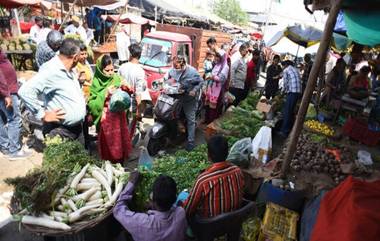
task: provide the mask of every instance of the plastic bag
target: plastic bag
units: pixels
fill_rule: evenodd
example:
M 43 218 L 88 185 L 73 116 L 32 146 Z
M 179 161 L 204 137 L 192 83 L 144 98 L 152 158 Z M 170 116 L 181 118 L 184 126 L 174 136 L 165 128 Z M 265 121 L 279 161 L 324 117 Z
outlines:
M 227 158 L 227 161 L 229 161 L 237 166 L 245 168 L 249 166 L 250 158 L 250 156 L 252 152 L 251 138 L 248 137 L 240 140 L 235 143 L 231 148 L 230 152 Z
M 140 154 L 138 162 L 138 166 L 142 166 L 148 169 L 149 170 L 151 170 L 153 165 L 153 159 L 149 154 L 146 148 L 144 147 L 140 147 Z
M 127 110 L 130 106 L 131 104 L 131 100 L 130 95 L 126 92 L 120 89 L 117 89 L 112 95 L 110 101 L 109 107 L 111 112 L 119 112 Z
M 368 152 L 363 150 L 359 150 L 357 154 L 359 163 L 363 164 L 364 165 L 372 165 L 373 163 L 371 156 L 372 155 Z
M 252 152 L 254 157 L 258 160 L 264 163 L 266 163 L 269 159 L 270 153 L 271 155 L 272 145 L 272 141 L 271 128 L 266 126 L 262 126 L 256 135 L 252 142 Z
M 317 115 L 317 113 L 314 105 L 313 104 L 309 104 L 306 115 L 305 119 L 307 120 L 311 119 L 315 119 Z

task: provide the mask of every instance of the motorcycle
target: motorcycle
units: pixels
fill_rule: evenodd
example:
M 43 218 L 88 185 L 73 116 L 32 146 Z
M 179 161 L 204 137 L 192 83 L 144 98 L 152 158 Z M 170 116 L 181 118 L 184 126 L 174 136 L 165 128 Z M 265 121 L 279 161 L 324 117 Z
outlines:
M 145 145 L 150 155 L 154 156 L 161 150 L 165 148 L 170 144 L 177 145 L 186 140 L 187 132 L 186 134 L 185 128 L 181 128 L 181 122 L 183 127 L 186 126 L 186 119 L 179 99 L 185 94 L 186 94 L 179 84 L 173 85 L 167 85 L 165 83 L 154 108 L 155 118 L 155 122 L 145 137 Z M 203 102 L 200 94 L 198 93 L 196 98 L 197 98 L 198 105 L 196 113 L 196 120 L 200 119 L 203 106 Z

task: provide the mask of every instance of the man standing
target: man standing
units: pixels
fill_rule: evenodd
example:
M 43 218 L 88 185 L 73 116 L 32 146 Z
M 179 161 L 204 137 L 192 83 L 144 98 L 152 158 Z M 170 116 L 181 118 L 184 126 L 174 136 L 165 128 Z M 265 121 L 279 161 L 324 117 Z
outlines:
M 132 107 L 137 114 L 137 118 L 140 119 L 143 112 L 144 111 L 141 105 L 141 100 L 142 94 L 146 89 L 146 82 L 144 69 L 140 66 L 139 61 L 141 54 L 142 50 L 139 44 L 131 44 L 129 48 L 130 55 L 129 62 L 121 65 L 119 69 L 119 74 L 122 78 L 123 85 L 128 86 L 134 93 L 135 97 L 132 104 Z
M 219 135 L 215 135 L 210 138 L 207 144 L 209 161 L 213 164 L 197 177 L 197 178 L 190 194 L 186 201 L 184 203 L 185 210 L 188 218 L 190 218 L 197 212 L 201 217 L 208 218 L 214 217 L 218 215 L 239 209 L 242 201 L 243 195 L 244 180 L 241 170 L 237 167 L 226 161 L 228 154 L 228 143 L 225 137 Z
M 115 218 L 131 235 L 133 240 L 144 241 L 184 241 L 187 224 L 185 210 L 181 207 L 174 207 L 177 195 L 177 186 L 172 177 L 160 175 L 154 182 L 152 188 L 153 210 L 150 210 L 146 213 L 139 213 L 131 211 L 128 206 L 132 201 L 134 189 L 138 182 L 139 176 L 138 172 L 133 172 L 130 176 L 129 181 L 122 193 L 120 195 L 113 209 L 113 214 Z
M 305 54 L 304 59 L 304 68 L 302 76 L 302 92 L 304 91 L 310 74 L 313 63 L 311 59 L 311 55 L 309 54 Z
M 289 60 L 285 60 L 282 64 L 284 68 L 283 73 L 283 79 L 284 91 L 287 95 L 283 111 L 283 121 L 281 130 L 280 135 L 287 137 L 291 129 L 293 124 L 293 120 L 294 112 L 297 102 L 301 95 L 302 89 L 300 76 L 298 70 L 294 67 L 294 63 Z
M 203 83 L 203 79 L 195 68 L 191 66 L 186 64 L 186 60 L 184 56 L 179 55 L 174 58 L 173 63 L 173 68 L 169 70 L 164 79 L 166 81 L 173 79 L 180 84 L 184 91 L 184 94 L 180 98 L 182 105 L 183 109 L 185 113 L 187 124 L 187 131 L 188 135 L 187 140 L 186 150 L 190 151 L 195 148 L 195 140 L 196 118 L 196 113 L 198 106 L 198 96 Z
M 43 131 L 44 135 L 54 136 L 58 135 L 64 138 L 73 139 L 77 139 L 81 136 L 82 130 L 82 122 L 86 113 L 85 100 L 79 82 L 76 78 L 75 74 L 73 70 L 79 59 L 80 52 L 79 41 L 70 38 L 64 40 L 59 50 L 59 54 L 42 66 L 37 74 L 20 88 L 19 95 L 26 105 L 37 117 L 43 121 Z M 41 106 L 38 98 L 41 94 L 45 100 L 45 106 Z
M 39 37 L 40 39 L 39 34 L 43 26 L 43 21 L 41 17 L 37 16 L 36 16 L 34 20 L 35 24 L 31 27 L 29 34 L 29 38 L 36 43 L 38 43 Z
M 38 45 L 36 51 L 36 62 L 38 67 L 40 67 L 45 63 L 52 59 L 55 56 L 61 45 L 63 40 L 63 37 L 61 33 L 55 30 L 51 30 L 47 36 L 47 40 L 43 41 L 39 44 Z
M 247 73 L 247 69 L 246 56 L 248 53 L 248 46 L 247 44 L 243 44 L 239 47 L 239 51 L 240 57 L 232 62 L 231 67 L 231 81 L 229 91 L 235 98 L 233 105 L 237 106 L 247 95 L 246 92 L 245 85 Z
M 32 153 L 28 153 L 22 150 L 22 145 L 20 137 L 21 127 L 21 115 L 19 107 L 19 99 L 17 95 L 18 87 L 16 72 L 10 61 L 6 57 L 4 53 L 0 51 L 0 111 L 5 115 L 7 123 L 4 123 L 2 118 L 0 118 L 0 150 L 2 154 L 6 154 L 9 159 L 12 160 L 24 158 L 28 157 Z
M 85 43 L 87 39 L 87 37 L 86 30 L 81 26 L 79 17 L 75 16 L 73 16 L 71 20 L 72 20 L 72 24 L 71 24 L 64 29 L 65 36 L 66 34 L 79 35 L 81 40 Z
M 116 33 L 116 43 L 119 62 L 121 64 L 125 63 L 129 58 L 130 53 L 128 48 L 130 45 L 130 37 L 128 33 L 127 28 L 125 25 L 120 31 Z

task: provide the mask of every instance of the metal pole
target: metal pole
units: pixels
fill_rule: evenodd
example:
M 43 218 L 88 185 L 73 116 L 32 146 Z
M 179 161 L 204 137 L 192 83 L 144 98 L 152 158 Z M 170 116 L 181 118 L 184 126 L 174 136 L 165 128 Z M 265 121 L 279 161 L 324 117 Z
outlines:
M 273 0 L 270 0 L 268 11 L 266 21 L 264 27 L 263 34 L 264 36 L 268 25 L 268 24 L 270 17 L 272 6 Z
M 20 23 L 18 14 L 18 10 L 17 9 L 13 9 L 14 11 L 16 21 L 17 27 L 18 36 L 19 35 L 23 34 L 21 32 L 21 30 Z
M 290 136 L 290 139 L 282 165 L 281 174 L 282 178 L 286 176 L 291 160 L 295 152 L 299 136 L 301 133 L 306 113 L 311 99 L 322 64 L 326 58 L 326 54 L 331 42 L 332 37 L 333 29 L 335 25 L 337 16 L 341 7 L 343 0 L 331 0 L 331 7 L 328 18 L 326 22 L 320 46 L 317 52 L 316 59 L 312 67 L 304 94 L 302 99 L 300 108 L 297 114 L 296 122 L 295 123 Z

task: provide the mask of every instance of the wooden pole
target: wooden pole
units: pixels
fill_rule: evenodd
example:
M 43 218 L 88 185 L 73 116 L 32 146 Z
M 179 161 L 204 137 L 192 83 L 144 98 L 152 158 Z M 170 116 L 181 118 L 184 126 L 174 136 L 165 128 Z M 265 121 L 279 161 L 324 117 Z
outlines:
M 59 32 L 62 28 L 62 27 L 67 21 L 70 16 L 71 13 L 74 9 L 75 5 L 76 5 L 78 0 L 75 0 L 72 5 L 71 7 L 67 13 L 58 30 Z
M 291 160 L 295 152 L 299 136 L 302 130 L 305 117 L 312 95 L 321 67 L 322 63 L 324 63 L 326 58 L 326 54 L 331 42 L 333 30 L 335 25 L 337 16 L 341 7 L 343 0 L 331 0 L 331 7 L 328 18 L 326 22 L 320 46 L 317 52 L 316 59 L 313 65 L 308 79 L 306 88 L 302 99 L 300 108 L 297 115 L 296 121 L 292 130 L 283 163 L 282 162 L 281 176 L 284 177 L 286 176 Z
M 113 35 L 116 30 L 118 24 L 119 24 L 121 17 L 121 15 L 126 11 L 128 4 L 128 0 L 127 0 L 123 9 L 120 13 L 116 22 L 113 28 L 108 37 L 106 42 L 108 42 L 109 41 L 111 36 Z

